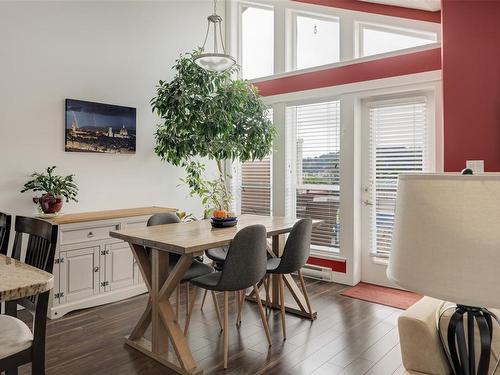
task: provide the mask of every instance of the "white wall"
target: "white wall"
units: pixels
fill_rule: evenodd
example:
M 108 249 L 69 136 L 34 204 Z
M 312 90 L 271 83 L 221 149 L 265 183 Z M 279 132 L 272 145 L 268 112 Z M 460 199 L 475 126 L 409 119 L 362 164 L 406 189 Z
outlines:
M 151 113 L 149 101 L 155 94 L 155 85 L 159 79 L 168 80 L 172 78 L 171 66 L 180 53 L 192 50 L 202 43 L 206 29 L 206 16 L 213 10 L 211 1 L 192 1 L 180 0 L 160 2 L 0 2 L 0 210 L 16 214 L 30 214 L 34 212 L 31 193 L 19 193 L 29 173 L 55 164 L 61 174 L 74 173 L 80 188 L 79 203 L 66 204 L 63 212 L 71 212 L 156 205 L 176 207 L 199 214 L 202 208 L 196 199 L 186 199 L 187 191 L 177 186 L 182 170 L 161 162 L 153 153 L 156 117 Z M 137 107 L 137 153 L 133 155 L 74 153 L 64 152 L 64 98 L 78 99 Z

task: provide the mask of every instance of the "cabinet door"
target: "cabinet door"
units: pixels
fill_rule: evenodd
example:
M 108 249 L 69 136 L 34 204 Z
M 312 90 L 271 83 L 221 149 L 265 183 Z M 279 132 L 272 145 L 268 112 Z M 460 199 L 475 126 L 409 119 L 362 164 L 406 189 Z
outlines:
M 106 264 L 105 275 L 106 291 L 111 291 L 130 286 L 134 284 L 134 280 L 135 268 L 133 255 L 129 245 L 124 242 L 117 242 L 119 243 L 107 244 L 105 246 L 105 250 L 106 254 L 105 259 Z
M 99 293 L 99 246 L 87 247 L 64 251 L 60 253 L 60 261 L 59 265 L 60 279 L 60 290 L 62 294 L 60 298 L 60 303 L 68 303 L 80 300 L 95 295 Z

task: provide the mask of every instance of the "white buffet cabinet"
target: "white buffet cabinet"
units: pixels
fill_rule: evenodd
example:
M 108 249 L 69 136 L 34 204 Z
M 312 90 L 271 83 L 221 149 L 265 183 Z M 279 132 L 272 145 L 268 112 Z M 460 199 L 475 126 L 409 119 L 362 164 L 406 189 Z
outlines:
M 53 223 L 59 225 L 58 245 L 56 251 L 54 269 L 54 288 L 52 289 L 48 315 L 51 319 L 59 318 L 71 311 L 118 301 L 143 293 L 147 291 L 128 244 L 122 241 L 110 238 L 109 232 L 120 229 L 146 226 L 147 221 L 151 215 L 155 213 L 176 211 L 175 209 L 159 207 L 145 207 L 139 208 L 63 215 L 49 220 Z

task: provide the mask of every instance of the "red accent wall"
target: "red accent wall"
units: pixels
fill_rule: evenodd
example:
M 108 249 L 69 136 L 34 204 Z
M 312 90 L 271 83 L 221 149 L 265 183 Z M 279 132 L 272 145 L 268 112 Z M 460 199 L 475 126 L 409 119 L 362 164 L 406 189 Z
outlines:
M 357 0 L 293 0 L 300 2 L 331 7 L 332 7 L 384 15 L 405 18 L 438 23 L 441 21 L 441 16 L 439 11 L 433 12 L 421 10 L 381 4 L 365 2 Z
M 331 268 L 333 271 L 341 273 L 346 273 L 346 262 L 342 261 L 327 259 L 313 257 L 309 257 L 307 263 L 313 265 L 314 265 Z
M 390 57 L 358 63 L 306 73 L 300 73 L 255 83 L 259 90 L 260 95 L 267 96 L 339 85 L 405 75 L 441 69 L 441 48 L 428 50 Z
M 444 171 L 459 171 L 464 168 L 467 159 L 476 159 L 485 160 L 485 171 L 500 171 L 500 1 L 464 0 L 460 1 L 450 0 L 442 0 L 442 24 L 443 32 L 442 53 L 444 135 Z

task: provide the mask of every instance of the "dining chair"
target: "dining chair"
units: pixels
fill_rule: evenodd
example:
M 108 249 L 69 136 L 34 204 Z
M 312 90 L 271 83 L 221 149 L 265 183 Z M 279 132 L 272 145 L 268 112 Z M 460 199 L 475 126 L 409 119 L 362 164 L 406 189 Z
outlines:
M 192 263 L 181 280 L 176 290 L 176 316 L 180 321 L 180 284 L 185 284 L 186 292 L 186 320 L 184 330 L 184 334 L 187 334 L 188 329 L 191 317 L 189 313 L 190 300 L 189 291 L 189 281 L 194 278 L 215 272 L 213 268 L 199 260 L 194 259 Z M 181 221 L 175 213 L 159 213 L 161 214 L 156 214 L 150 217 L 147 223 L 147 226 L 152 226 L 170 224 L 181 223 Z M 169 253 L 169 268 L 172 270 L 181 257 L 179 254 Z M 222 330 L 222 323 L 218 307 L 218 303 L 214 293 L 212 296 L 216 307 L 217 317 Z M 192 300 L 194 301 L 196 297 L 196 290 Z
M 4 213 L 0 212 L 0 254 L 5 255 L 7 255 L 10 236 L 11 226 L 11 215 L 8 215 Z
M 242 229 L 236 234 L 229 247 L 224 264 L 223 269 L 191 280 L 191 284 L 197 287 L 213 291 L 224 292 L 223 346 L 224 348 L 224 369 L 227 369 L 228 359 L 228 296 L 229 292 L 238 291 L 243 291 L 253 286 L 254 293 L 258 294 L 257 283 L 263 279 L 266 273 L 266 228 L 262 225 L 252 225 Z M 257 297 L 258 308 L 269 346 L 271 346 L 271 338 L 267 322 L 261 301 Z
M 281 322 L 283 335 L 283 339 L 286 340 L 285 301 L 284 286 L 285 283 L 284 275 L 290 274 L 297 272 L 299 277 L 300 283 L 309 312 L 312 311 L 301 269 L 306 263 L 309 257 L 310 251 L 312 227 L 312 221 L 309 217 L 296 222 L 292 228 L 286 242 L 281 258 L 268 258 L 267 263 L 266 280 L 265 284 L 266 292 L 266 306 L 269 306 L 269 295 L 270 275 L 274 275 L 278 277 L 279 291 L 279 301 L 281 313 Z
M 228 247 L 226 246 L 224 247 L 220 247 L 209 249 L 204 252 L 206 257 L 212 261 L 212 266 L 216 271 L 221 271 L 227 254 Z M 205 289 L 200 308 L 203 309 L 207 294 L 208 290 Z
M 43 375 L 45 371 L 45 346 L 46 326 L 48 303 L 50 290 L 40 294 L 12 301 L 6 302 L 6 315 L 0 315 L 0 367 L 0 372 L 5 371 L 7 375 L 17 375 L 19 366 L 32 362 L 32 375 Z M 23 239 L 27 237 L 27 242 L 24 262 L 52 274 L 56 248 L 58 229 L 57 225 L 53 225 L 46 221 L 29 217 L 17 216 L 15 220 L 15 233 L 12 257 L 20 261 Z M 17 318 L 17 310 L 19 304 L 33 315 L 33 325 L 32 330 L 24 322 Z

